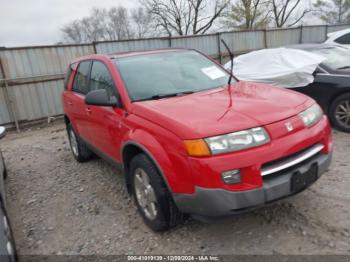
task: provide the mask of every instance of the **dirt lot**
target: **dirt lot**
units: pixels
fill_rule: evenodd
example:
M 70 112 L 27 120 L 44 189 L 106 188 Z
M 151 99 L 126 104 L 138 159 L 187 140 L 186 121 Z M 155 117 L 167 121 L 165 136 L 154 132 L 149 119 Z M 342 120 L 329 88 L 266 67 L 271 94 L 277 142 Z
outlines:
M 350 254 L 350 195 L 349 191 L 350 179 L 350 135 L 335 131 L 335 149 L 334 160 L 330 171 L 309 189 L 294 197 L 257 211 L 209 224 L 190 219 L 185 224 L 165 233 L 153 233 L 143 223 L 132 201 L 124 189 L 124 179 L 118 170 L 97 158 L 85 164 L 75 162 L 70 151 L 63 124 L 57 123 L 48 127 L 34 128 L 21 134 L 10 133 L 1 143 L 9 173 L 8 186 L 8 205 L 20 254 L 242 254 Z

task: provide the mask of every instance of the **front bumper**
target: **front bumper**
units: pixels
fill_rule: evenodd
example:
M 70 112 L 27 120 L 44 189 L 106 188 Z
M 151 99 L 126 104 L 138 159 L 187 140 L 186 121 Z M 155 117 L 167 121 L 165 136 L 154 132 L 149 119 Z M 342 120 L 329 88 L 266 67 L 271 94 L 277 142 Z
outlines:
M 275 175 L 264 178 L 262 187 L 257 189 L 242 191 L 230 191 L 222 189 L 212 189 L 201 187 L 196 187 L 195 193 L 191 194 L 173 194 L 174 200 L 181 212 L 187 213 L 204 217 L 219 217 L 242 212 L 262 206 L 269 203 L 300 192 L 301 191 L 292 191 L 292 176 L 297 173 L 306 174 L 314 165 L 318 165 L 317 179 L 325 172 L 331 163 L 332 153 L 328 154 L 319 154 L 296 166 Z M 308 184 L 304 189 L 310 186 L 312 184 Z

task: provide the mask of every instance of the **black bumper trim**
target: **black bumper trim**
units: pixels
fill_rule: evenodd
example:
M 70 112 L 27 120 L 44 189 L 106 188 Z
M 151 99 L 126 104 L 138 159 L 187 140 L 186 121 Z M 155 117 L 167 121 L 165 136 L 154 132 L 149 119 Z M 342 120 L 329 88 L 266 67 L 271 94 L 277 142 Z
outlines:
M 246 191 L 235 192 L 222 189 L 212 189 L 197 187 L 194 194 L 173 194 L 174 200 L 180 211 L 191 214 L 204 217 L 221 217 L 253 209 L 281 199 L 296 193 L 291 191 L 291 177 L 295 172 L 306 173 L 310 169 L 311 165 L 316 164 L 318 165 L 318 178 L 325 172 L 326 172 L 331 162 L 332 154 L 319 154 L 293 169 L 289 169 L 284 173 L 280 173 L 278 176 L 264 177 L 263 188 Z

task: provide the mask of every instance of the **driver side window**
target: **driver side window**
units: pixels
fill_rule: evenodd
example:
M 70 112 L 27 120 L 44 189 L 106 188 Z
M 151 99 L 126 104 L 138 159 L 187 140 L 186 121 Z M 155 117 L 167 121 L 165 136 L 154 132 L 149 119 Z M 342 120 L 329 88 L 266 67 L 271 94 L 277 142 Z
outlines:
M 90 85 L 90 91 L 104 89 L 106 90 L 110 100 L 118 98 L 117 90 L 111 75 L 109 71 L 105 65 L 101 62 L 97 61 L 93 61 L 92 70 L 91 68 Z

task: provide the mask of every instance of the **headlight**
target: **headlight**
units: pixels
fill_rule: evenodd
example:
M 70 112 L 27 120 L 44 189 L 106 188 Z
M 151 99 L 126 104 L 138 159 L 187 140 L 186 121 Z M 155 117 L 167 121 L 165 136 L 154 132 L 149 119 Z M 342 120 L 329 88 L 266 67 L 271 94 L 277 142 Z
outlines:
M 264 128 L 260 127 L 255 128 L 219 136 L 207 138 L 205 140 L 208 145 L 210 150 L 213 155 L 218 154 L 237 151 L 254 147 L 262 145 L 267 143 L 271 140 Z
M 318 104 L 314 104 L 314 105 L 310 107 L 306 110 L 299 114 L 300 117 L 304 123 L 306 127 L 309 127 L 319 122 L 323 115 L 323 111 L 322 110 Z

